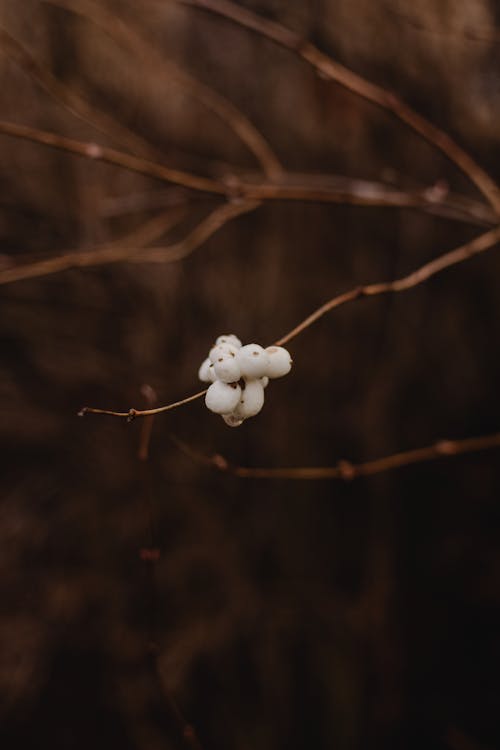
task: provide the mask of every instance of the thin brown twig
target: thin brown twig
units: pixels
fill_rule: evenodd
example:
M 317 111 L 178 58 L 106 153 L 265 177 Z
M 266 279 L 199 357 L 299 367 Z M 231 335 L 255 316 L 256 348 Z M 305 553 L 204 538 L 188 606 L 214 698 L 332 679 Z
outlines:
M 170 231 L 186 217 L 186 206 L 179 206 L 154 217 L 126 236 L 112 242 L 101 245 L 88 250 L 76 250 L 47 258 L 0 269 L 0 285 L 54 274 L 75 268 L 93 267 L 101 265 L 130 260 L 139 253 L 143 252 L 142 247 Z
M 491 248 L 500 241 L 500 225 L 494 229 L 481 235 L 470 242 L 425 264 L 410 274 L 398 280 L 356 287 L 352 290 L 335 297 L 320 307 L 287 334 L 277 341 L 274 345 L 282 345 L 294 338 L 328 312 L 348 302 L 365 297 L 392 292 L 397 293 L 414 287 L 426 281 L 433 276 L 443 270 L 458 264 L 474 256 Z M 79 413 L 80 417 L 90 413 L 126 418 L 130 420 L 136 417 L 159 413 L 173 409 L 202 397 L 207 392 L 204 390 L 187 398 L 157 409 L 144 411 L 132 409 L 126 412 L 121 412 L 85 407 Z
M 187 455 L 196 462 L 242 478 L 309 480 L 337 479 L 347 481 L 388 471 L 413 464 L 500 447 L 500 432 L 490 435 L 460 440 L 440 440 L 429 446 L 393 454 L 377 459 L 357 464 L 344 460 L 339 461 L 335 466 L 319 467 L 245 467 L 232 464 L 223 456 L 219 454 L 208 456 L 195 451 L 177 438 L 173 439 L 176 445 Z
M 261 204 L 255 201 L 240 202 L 223 204 L 213 211 L 184 238 L 178 242 L 168 247 L 149 248 L 139 255 L 130 257 L 128 261 L 139 263 L 145 262 L 152 263 L 161 263 L 178 261 L 185 258 L 202 245 L 216 232 L 232 219 L 254 210 Z
M 125 412 L 121 412 L 97 408 L 91 407 L 84 407 L 78 412 L 78 416 L 84 416 L 87 414 L 97 414 L 125 418 L 129 421 L 131 421 L 138 417 L 144 417 L 151 416 L 168 411 L 172 410 L 180 406 L 187 404 L 200 398 L 206 394 L 206 389 L 195 394 L 168 405 L 156 408 L 143 410 L 139 410 L 132 408 Z
M 462 198 L 453 199 L 435 198 L 432 189 L 408 192 L 394 190 L 377 183 L 353 182 L 351 187 L 341 187 L 334 182 L 330 187 L 327 183 L 328 176 L 300 175 L 301 183 L 297 182 L 297 176 L 289 172 L 280 184 L 247 182 L 235 176 L 227 180 L 218 180 L 167 167 L 163 165 L 131 154 L 90 142 L 83 142 L 51 132 L 10 122 L 0 121 L 0 134 L 16 137 L 123 168 L 159 180 L 175 184 L 198 191 L 234 199 L 253 201 L 298 201 L 421 209 L 453 219 L 470 220 L 475 224 L 492 224 L 494 217 L 475 203 Z
M 0 26 L 0 49 L 8 58 L 19 66 L 22 70 L 42 87 L 53 99 L 61 104 L 72 114 L 102 133 L 110 137 L 119 144 L 138 156 L 146 156 L 150 159 L 158 159 L 162 156 L 145 140 L 130 130 L 110 115 L 98 109 L 72 88 L 68 87 L 54 76 L 48 69 L 41 65 L 21 43 L 8 31 Z
M 463 171 L 490 202 L 496 213 L 500 215 L 500 190 L 497 184 L 473 158 L 446 133 L 414 110 L 398 96 L 381 86 L 371 82 L 335 61 L 299 35 L 278 23 L 265 18 L 228 0 L 176 0 L 181 3 L 214 13 L 260 35 L 288 49 L 310 64 L 313 68 L 325 78 L 335 82 L 354 93 L 390 112 L 442 152 Z
M 198 191 L 220 195 L 226 195 L 229 189 L 221 182 L 187 172 L 170 168 L 158 163 L 127 153 L 92 142 L 83 142 L 54 133 L 25 125 L 0 120 L 0 133 L 72 153 L 76 155 L 113 165 L 159 180 L 175 184 Z
M 333 298 L 321 306 L 275 343 L 275 345 L 282 345 L 290 341 L 330 311 L 347 303 L 361 298 L 402 291 L 415 287 L 445 269 L 458 264 L 477 254 L 484 252 L 500 242 L 500 226 L 497 227 L 475 238 L 471 241 L 425 264 L 406 276 L 394 281 L 376 283 L 357 287 Z
M 42 0 L 52 5 L 62 8 L 80 16 L 103 31 L 135 58 L 147 61 L 157 77 L 163 72 L 168 81 L 172 80 L 189 92 L 192 97 L 198 100 L 208 109 L 215 114 L 236 134 L 258 161 L 267 177 L 273 180 L 279 179 L 283 172 L 283 168 L 271 147 L 260 132 L 234 104 L 210 87 L 202 83 L 155 50 L 150 41 L 128 25 L 119 17 L 105 9 L 102 5 L 88 0 Z

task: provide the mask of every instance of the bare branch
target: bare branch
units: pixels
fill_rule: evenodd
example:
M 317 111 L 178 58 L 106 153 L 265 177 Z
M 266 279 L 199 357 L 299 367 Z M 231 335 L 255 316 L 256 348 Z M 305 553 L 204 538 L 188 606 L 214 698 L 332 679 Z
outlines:
M 255 209 L 259 204 L 255 202 L 226 203 L 215 209 L 192 230 L 188 235 L 178 242 L 166 247 L 150 248 L 141 247 L 167 232 L 184 219 L 186 212 L 185 207 L 179 207 L 152 219 L 134 232 L 119 240 L 87 251 L 76 251 L 38 261 L 0 270 L 0 285 L 26 279 L 49 275 L 74 268 L 90 267 L 119 262 L 171 262 L 181 260 L 198 248 L 211 236 L 233 218 Z
M 183 205 L 163 213 L 147 221 L 138 229 L 115 241 L 84 251 L 74 251 L 48 258 L 1 269 L 0 274 L 0 285 L 28 279 L 45 276 L 75 268 L 89 267 L 129 260 L 138 253 L 142 252 L 141 246 L 146 245 L 170 231 L 177 224 L 186 217 L 186 209 Z
M 208 456 L 195 451 L 177 438 L 172 438 L 173 442 L 187 455 L 196 462 L 242 478 L 309 480 L 323 480 L 327 479 L 350 480 L 365 476 L 377 474 L 413 464 L 500 447 L 500 432 L 496 434 L 460 440 L 441 440 L 429 446 L 393 454 L 379 459 L 357 464 L 342 460 L 332 467 L 279 467 L 274 468 L 246 467 L 231 464 L 225 457 L 218 454 Z
M 440 271 L 458 264 L 473 256 L 489 249 L 500 241 L 500 225 L 493 230 L 482 235 L 452 251 L 439 257 L 419 268 L 407 276 L 392 282 L 383 282 L 355 288 L 334 298 L 319 308 L 282 338 L 277 341 L 274 345 L 281 345 L 294 338 L 328 312 L 348 302 L 365 297 L 391 292 L 400 292 L 414 287 L 424 282 Z M 144 411 L 131 409 L 127 412 L 120 412 L 86 407 L 79 412 L 80 416 L 90 413 L 100 414 L 131 419 L 170 410 L 201 397 L 207 392 L 204 390 L 185 399 L 157 409 Z
M 214 180 L 182 171 L 169 168 L 158 163 L 107 147 L 98 144 L 79 141 L 57 134 L 28 126 L 0 120 L 0 133 L 34 142 L 78 155 L 87 158 L 117 166 L 152 178 L 168 182 L 199 191 L 220 195 L 224 195 L 228 192 L 226 186 L 219 182 Z
M 90 413 L 125 418 L 130 422 L 137 417 L 142 417 L 153 416 L 157 414 L 172 410 L 178 407 L 189 403 L 205 395 L 206 389 L 195 394 L 178 401 L 162 407 L 155 408 L 144 410 L 137 410 L 133 408 L 126 412 L 120 412 L 90 407 L 84 407 L 78 412 L 78 416 L 84 416 Z
M 442 152 L 464 172 L 489 201 L 496 213 L 500 215 L 500 189 L 493 179 L 478 165 L 474 159 L 445 132 L 411 108 L 400 98 L 380 85 L 374 84 L 327 56 L 313 45 L 303 40 L 300 36 L 281 25 L 254 13 L 228 0 L 176 0 L 182 4 L 196 7 L 216 14 L 271 40 L 293 52 L 307 62 L 325 78 L 335 82 L 354 93 L 390 112 Z
M 67 10 L 82 17 L 102 30 L 130 54 L 148 63 L 155 71 L 155 75 L 160 75 L 162 70 L 167 80 L 175 82 L 188 91 L 191 96 L 199 101 L 222 120 L 239 138 L 260 163 L 265 174 L 271 180 L 279 179 L 283 171 L 281 164 L 268 143 L 257 129 L 237 107 L 216 91 L 194 78 L 171 61 L 166 59 L 154 49 L 150 40 L 143 37 L 135 30 L 123 22 L 121 18 L 108 11 L 100 4 L 86 0 L 42 0 L 50 4 Z
M 277 200 L 333 203 L 366 206 L 401 207 L 420 209 L 452 219 L 466 220 L 476 224 L 491 224 L 495 218 L 485 207 L 461 197 L 435 197 L 433 188 L 408 193 L 388 188 L 382 184 L 324 175 L 302 175 L 287 174 L 279 184 L 246 182 L 234 176 L 225 181 L 221 181 L 170 168 L 152 161 L 94 143 L 78 141 L 58 134 L 15 123 L 0 121 L 0 134 L 16 137 L 130 170 L 158 180 L 175 184 L 205 193 L 251 201 L 273 201 Z
M 168 247 L 150 248 L 133 257 L 127 258 L 131 262 L 141 263 L 145 262 L 160 263 L 178 261 L 185 258 L 202 245 L 216 232 L 232 219 L 256 209 L 260 204 L 254 201 L 247 201 L 243 202 L 228 203 L 218 207 L 193 229 L 189 235 L 178 242 Z
M 327 313 L 349 302 L 365 297 L 389 293 L 405 291 L 418 285 L 445 269 L 458 264 L 477 254 L 484 252 L 500 242 L 500 225 L 496 228 L 477 237 L 471 241 L 429 262 L 408 275 L 398 280 L 387 282 L 383 282 L 357 287 L 333 298 L 321 306 L 288 333 L 274 344 L 282 345 L 288 342 L 310 326 Z
M 72 88 L 66 86 L 60 81 L 47 69 L 40 64 L 20 42 L 5 29 L 0 27 L 0 49 L 9 59 L 17 64 L 20 68 L 43 88 L 53 99 L 61 104 L 71 113 L 102 133 L 111 138 L 134 154 L 146 156 L 150 159 L 157 159 L 162 157 L 147 141 L 134 133 L 108 114 L 101 111 L 87 101 Z

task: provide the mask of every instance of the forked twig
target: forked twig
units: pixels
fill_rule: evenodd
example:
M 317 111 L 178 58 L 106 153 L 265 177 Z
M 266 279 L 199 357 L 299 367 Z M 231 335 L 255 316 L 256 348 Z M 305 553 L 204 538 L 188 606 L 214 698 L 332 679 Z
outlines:
M 200 101 L 204 106 L 215 114 L 231 129 L 254 155 L 269 179 L 278 179 L 283 172 L 282 166 L 268 143 L 259 131 L 235 105 L 213 89 L 202 83 L 172 62 L 164 57 L 152 47 L 151 41 L 145 38 L 136 30 L 125 24 L 120 17 L 105 9 L 102 4 L 98 4 L 89 0 L 42 0 L 45 2 L 78 15 L 102 30 L 117 43 L 126 49 L 129 54 L 149 63 L 157 76 L 164 72 L 166 79 L 172 80 L 188 91 L 190 95 Z
M 435 197 L 433 189 L 406 192 L 392 189 L 378 183 L 343 180 L 337 177 L 330 177 L 331 184 L 328 183 L 329 175 L 297 175 L 287 172 L 279 183 L 246 181 L 234 175 L 225 180 L 218 180 L 171 168 L 157 162 L 91 142 L 85 142 L 40 129 L 0 120 L 0 134 L 8 135 L 106 163 L 159 180 L 209 194 L 248 201 L 300 201 L 371 206 L 402 207 L 420 209 L 452 219 L 468 220 L 475 224 L 493 224 L 496 218 L 485 207 L 461 197 Z
M 178 242 L 168 247 L 157 247 L 149 248 L 140 254 L 127 258 L 131 262 L 161 263 L 178 261 L 185 258 L 202 245 L 214 234 L 232 219 L 255 210 L 261 203 L 254 201 L 239 202 L 223 204 L 214 210 L 205 218 L 184 238 Z
M 352 92 L 390 112 L 442 152 L 464 172 L 488 200 L 496 212 L 500 216 L 500 190 L 497 184 L 473 158 L 446 133 L 414 110 L 399 97 L 383 87 L 371 82 L 332 59 L 297 34 L 278 23 L 267 19 L 240 6 L 230 0 L 177 0 L 177 2 L 205 10 L 225 18 L 274 42 L 290 50 L 307 62 L 324 77 L 339 84 Z
M 470 258 L 491 248 L 500 241 L 500 225 L 492 230 L 420 267 L 410 274 L 398 280 L 356 287 L 350 291 L 334 297 L 311 314 L 298 325 L 274 344 L 281 345 L 290 341 L 328 312 L 346 303 L 365 297 L 394 292 L 401 292 L 417 286 L 443 270 L 458 264 Z M 120 412 L 86 407 L 79 412 L 80 417 L 89 413 L 102 414 L 130 419 L 141 416 L 145 416 L 171 410 L 202 397 L 207 392 L 204 390 L 187 398 L 157 409 L 144 411 L 131 409 L 127 412 Z
M 221 182 L 187 172 L 170 168 L 158 163 L 127 153 L 95 143 L 83 142 L 54 133 L 25 125 L 0 120 L 0 133 L 58 149 L 83 157 L 110 164 L 159 180 L 175 184 L 198 191 L 220 195 L 226 195 L 228 191 L 227 187 Z
M 119 144 L 135 154 L 146 156 L 151 159 L 161 158 L 160 154 L 144 139 L 130 130 L 110 115 L 98 109 L 72 88 L 68 87 L 37 61 L 18 39 L 5 29 L 0 26 L 0 49 L 9 59 L 17 64 L 22 70 L 42 87 L 53 99 L 61 104 L 71 113 L 102 133 L 110 137 Z
M 92 267 L 124 261 L 130 261 L 139 253 L 143 252 L 141 248 L 170 231 L 186 217 L 186 206 L 178 206 L 152 218 L 136 230 L 114 241 L 86 250 L 76 250 L 51 257 L 12 266 L 0 270 L 0 285 L 33 278 L 38 278 L 76 268 Z
M 377 459 L 357 464 L 344 460 L 339 461 L 335 466 L 321 467 L 278 467 L 274 468 L 246 467 L 232 464 L 223 456 L 219 454 L 208 456 L 193 449 L 177 438 L 172 437 L 173 442 L 187 455 L 196 462 L 242 478 L 309 480 L 338 479 L 347 481 L 388 471 L 401 467 L 448 457 L 500 447 L 500 432 L 490 435 L 460 440 L 441 440 L 429 446 L 393 454 Z
M 38 261 L 0 270 L 0 285 L 30 278 L 39 277 L 75 268 L 91 267 L 118 262 L 174 262 L 186 257 L 199 247 L 212 235 L 232 219 L 254 209 L 259 205 L 255 202 L 226 203 L 215 209 L 206 217 L 183 239 L 167 247 L 146 248 L 142 247 L 154 239 L 170 230 L 185 217 L 185 210 L 182 206 L 152 220 L 138 230 L 117 241 L 85 251 L 76 251 Z

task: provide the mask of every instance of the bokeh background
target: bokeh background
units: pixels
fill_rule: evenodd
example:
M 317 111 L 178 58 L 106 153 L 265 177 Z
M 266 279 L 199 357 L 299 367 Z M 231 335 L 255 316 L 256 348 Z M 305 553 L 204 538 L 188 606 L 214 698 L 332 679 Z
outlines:
M 138 460 L 141 423 L 75 415 L 83 404 L 122 409 L 147 406 L 144 383 L 165 403 L 198 391 L 197 370 L 215 336 L 233 331 L 246 341 L 271 343 L 331 296 L 363 283 L 396 278 L 479 234 L 485 228 L 415 210 L 296 202 L 271 202 L 230 222 L 190 256 L 173 263 L 124 262 L 77 269 L 3 285 L 0 290 L 2 491 L 0 509 L 0 735 L 3 748 L 152 750 L 184 747 L 177 710 L 195 727 L 203 750 L 411 748 L 477 750 L 499 747 L 499 453 L 492 451 L 419 465 L 353 482 L 241 480 L 199 465 L 174 446 L 172 434 L 197 450 L 249 466 L 334 465 L 341 457 L 359 461 L 447 439 L 499 431 L 499 255 L 494 249 L 404 294 L 359 301 L 328 315 L 289 344 L 295 362 L 291 375 L 269 386 L 264 411 L 237 430 L 230 430 L 199 401 L 155 419 L 148 462 Z M 322 78 L 291 53 L 219 18 L 173 2 L 152 0 L 77 2 L 79 13 L 46 2 L 2 0 L 0 57 L 1 119 L 151 156 L 167 165 L 218 178 L 259 173 L 259 165 L 227 125 L 194 98 L 167 63 L 171 62 L 233 102 L 263 134 L 287 170 L 373 180 L 405 190 L 438 185 L 480 202 L 481 196 L 445 158 L 391 116 Z M 393 90 L 456 138 L 495 177 L 500 177 L 500 9 L 495 0 L 314 0 L 254 0 L 240 4 L 288 26 L 357 72 Z M 2 268 L 119 240 L 161 213 L 176 225 L 156 246 L 180 239 L 221 201 L 114 167 L 1 135 L 0 150 Z M 42 88 L 13 52 L 12 37 L 56 80 L 129 130 L 105 134 L 73 115 Z M 102 29 L 102 9 L 114 18 L 111 31 Z M 142 559 L 149 548 L 161 551 L 157 563 Z M 124 41 L 124 28 L 145 42 Z

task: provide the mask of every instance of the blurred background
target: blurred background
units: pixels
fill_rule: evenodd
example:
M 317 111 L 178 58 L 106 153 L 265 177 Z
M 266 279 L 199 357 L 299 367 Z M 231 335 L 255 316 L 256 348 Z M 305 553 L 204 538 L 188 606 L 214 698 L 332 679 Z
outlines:
M 346 483 L 332 481 L 242 480 L 200 465 L 176 448 L 172 435 L 205 454 L 221 453 L 236 464 L 252 466 L 328 466 L 345 457 L 357 462 L 432 443 L 498 431 L 500 424 L 498 334 L 498 250 L 479 256 L 403 294 L 360 301 L 333 312 L 289 343 L 295 366 L 289 376 L 270 385 L 262 414 L 231 431 L 199 401 L 155 418 L 147 462 L 138 458 L 143 424 L 102 417 L 75 417 L 84 404 L 124 410 L 173 401 L 198 391 L 197 370 L 215 337 L 226 332 L 266 345 L 280 337 L 325 300 L 360 284 L 397 278 L 485 231 L 494 221 L 406 208 L 269 200 L 255 210 L 233 218 L 191 253 L 172 262 L 106 262 L 4 283 L 0 290 L 2 490 L 0 508 L 0 736 L 3 747 L 102 748 L 122 750 L 197 747 L 189 733 L 183 738 L 181 713 L 195 728 L 203 750 L 410 748 L 484 750 L 500 746 L 500 657 L 499 455 L 494 451 L 436 461 Z M 280 168 L 354 191 L 367 179 L 383 188 L 461 196 L 479 209 L 483 197 L 452 164 L 394 117 L 323 78 L 291 52 L 212 14 L 167 0 L 0 1 L 1 119 L 136 154 L 155 162 L 234 184 L 238 177 L 263 182 L 262 166 L 216 109 L 222 97 L 256 128 L 274 154 L 268 170 L 284 181 Z M 283 24 L 359 74 L 393 91 L 450 134 L 495 178 L 500 177 L 500 8 L 494 0 L 314 0 L 247 0 L 239 4 Z M 182 240 L 225 199 L 0 134 L 0 273 L 54 256 L 137 242 L 163 248 Z

